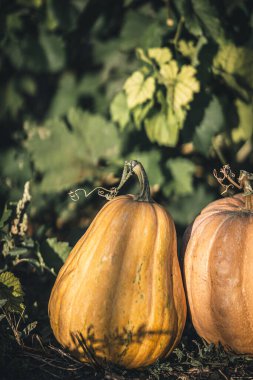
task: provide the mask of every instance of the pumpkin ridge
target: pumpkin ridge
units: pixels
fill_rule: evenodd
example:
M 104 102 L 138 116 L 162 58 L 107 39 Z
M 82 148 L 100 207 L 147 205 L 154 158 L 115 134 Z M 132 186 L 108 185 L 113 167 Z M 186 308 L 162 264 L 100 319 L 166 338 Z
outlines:
M 245 282 L 244 277 L 245 279 L 245 271 L 246 273 L 248 272 L 244 269 L 247 268 L 246 264 L 248 260 L 247 259 L 247 255 L 244 255 L 243 272 L 242 290 L 244 302 L 246 306 L 247 314 L 247 321 L 248 319 L 250 329 L 252 333 L 251 335 L 253 335 L 253 321 L 252 316 L 250 316 L 249 310 L 250 310 L 247 293 L 245 289 L 244 282 Z M 244 241 L 245 249 L 246 247 L 247 236 L 246 237 Z M 246 248 L 245 250 L 244 250 L 248 255 L 248 251 Z M 252 220 L 253 218 L 251 218 L 251 223 L 252 225 Z M 248 225 L 247 223 L 247 227 L 249 227 Z M 245 234 L 248 235 L 247 233 Z M 249 231 L 249 228 L 248 229 Z
M 155 237 L 153 240 L 152 247 L 153 248 L 149 250 L 154 254 L 150 255 L 149 260 L 148 270 L 147 270 L 149 281 L 148 281 L 150 285 L 147 290 L 148 304 L 148 315 L 151 316 L 152 314 L 152 305 L 154 305 L 153 296 L 154 292 L 153 285 L 153 280 L 154 274 L 153 276 L 154 268 L 154 257 L 155 247 L 157 238 L 158 222 L 157 224 L 158 219 L 156 214 L 155 205 L 154 203 L 149 203 L 149 207 L 148 211 L 152 213 L 154 219 L 153 224 L 156 225 L 156 230 Z M 144 348 L 146 355 L 150 358 L 152 352 L 153 352 L 149 336 L 143 338 L 148 340 Z M 143 354 L 143 349 L 139 349 L 139 351 L 136 355 L 134 359 L 131 363 L 132 366 L 136 364 L 140 361 Z M 154 322 L 149 320 L 149 322 L 145 328 L 146 328 L 147 335 L 151 334 L 153 330 L 153 328 Z M 144 203 L 144 207 L 146 208 L 146 206 Z M 152 343 L 153 345 L 153 340 Z
M 120 269 L 117 274 L 117 276 L 115 280 L 115 283 L 111 286 L 114 288 L 116 287 L 116 291 L 115 290 L 114 294 L 110 309 L 112 313 L 110 315 L 109 321 L 109 325 L 105 327 L 106 331 L 112 332 L 112 324 L 115 324 L 115 315 L 114 315 L 119 297 L 119 293 L 121 292 L 121 288 L 120 286 L 116 286 L 116 284 L 119 284 L 119 280 L 122 276 L 122 272 L 123 273 L 123 277 L 125 277 L 123 271 L 124 273 L 124 262 L 126 258 L 127 254 L 127 247 L 130 245 L 132 229 L 133 225 L 136 221 L 134 217 L 135 205 L 133 202 L 133 211 L 129 213 L 132 217 L 130 218 L 126 218 L 125 222 L 128 226 L 127 230 L 128 234 L 123 237 L 127 236 L 127 243 L 124 248 L 124 254 L 120 256 L 122 256 L 121 260 Z M 130 304 L 128 310 L 129 314 L 129 318 L 130 320 L 131 310 L 131 306 Z M 128 346 L 125 347 L 126 351 L 128 347 Z M 116 353 L 117 358 L 118 357 L 118 353 Z M 120 324 L 120 320 L 118 323 Z M 113 355 L 115 355 L 114 352 Z
M 220 334 L 216 334 L 220 336 L 219 341 L 224 344 L 224 342 L 233 342 L 226 345 L 233 350 L 233 343 L 235 331 L 231 332 L 227 327 L 227 323 L 221 324 L 221 320 L 223 321 L 220 316 L 219 310 L 213 309 L 212 312 L 214 321 L 216 321 L 217 330 L 220 331 Z M 245 299 L 240 288 L 240 294 L 236 295 L 240 300 L 241 307 L 240 310 L 240 314 L 237 319 L 243 318 L 242 323 L 247 325 L 246 329 L 250 328 L 250 323 L 247 306 L 245 302 Z M 242 273 L 241 268 L 244 264 L 244 257 L 242 253 L 244 250 L 243 246 L 239 251 L 233 245 L 232 252 L 236 254 L 235 258 L 232 262 L 236 261 L 237 265 L 235 266 L 239 267 L 238 273 L 239 273 L 238 283 L 241 284 L 242 280 Z M 226 232 L 225 233 L 221 230 L 224 229 L 226 231 L 236 227 L 234 223 L 236 216 L 232 214 L 230 218 L 226 219 L 227 225 L 229 222 L 229 225 L 221 226 L 218 233 L 222 236 L 225 236 Z M 226 313 L 232 314 L 231 321 L 231 327 L 235 321 L 238 314 L 238 310 L 234 310 L 232 311 L 226 308 Z M 217 287 L 213 287 L 212 298 L 211 303 L 213 303 L 212 300 L 217 300 L 217 294 L 214 293 Z M 240 241 L 236 243 L 240 246 L 245 243 L 244 239 L 240 239 Z M 244 219 L 242 219 L 242 225 L 240 225 L 240 229 L 244 230 Z M 229 289 L 228 297 L 230 297 L 231 293 L 230 287 Z M 237 224 L 236 229 L 238 230 L 239 226 Z M 229 248 L 230 253 L 232 248 Z M 218 303 L 219 306 L 222 303 Z M 221 276 L 219 273 L 219 277 Z
M 178 343 L 182 335 L 183 331 L 182 327 L 185 323 L 185 317 L 184 320 L 179 320 L 181 319 L 177 317 L 181 315 L 186 315 L 186 301 L 184 297 L 184 288 L 176 288 L 176 290 L 181 294 L 177 295 L 174 291 L 172 292 L 173 296 L 177 319 L 177 332 L 174 343 L 173 344 L 170 350 L 166 353 L 166 357 L 172 352 L 174 348 Z M 175 281 L 175 276 L 181 280 L 182 282 L 182 277 L 179 263 L 177 255 L 176 257 L 173 257 L 173 272 L 174 274 L 172 278 L 172 289 L 174 289 L 176 284 Z M 173 242 L 170 244 L 174 245 L 174 248 L 175 252 L 177 252 L 177 243 L 176 238 L 173 238 Z M 180 313 L 181 306 L 180 303 L 183 303 L 182 307 L 185 311 L 185 313 Z M 175 237 L 176 235 L 176 231 L 174 223 L 173 224 L 173 228 L 175 232 Z
M 133 346 L 129 353 L 129 359 L 125 358 L 124 364 L 132 368 L 144 365 L 143 360 L 143 356 L 148 358 L 147 348 L 150 344 L 150 339 L 149 334 L 152 333 L 146 323 L 145 316 L 149 318 L 150 313 L 147 306 L 143 311 L 140 308 L 139 312 L 142 317 L 137 319 L 135 323 L 134 322 L 136 332 L 135 332 L 137 339 L 140 339 L 141 341 L 136 348 Z M 134 321 L 136 312 L 136 305 L 133 301 L 139 297 L 138 294 L 139 292 L 140 296 L 143 291 L 144 293 L 144 298 L 149 297 L 149 294 L 152 287 L 149 286 L 150 282 L 143 272 L 142 274 L 145 278 L 141 281 L 145 283 L 144 289 L 137 290 L 135 285 L 133 289 L 134 295 L 128 307 L 129 311 L 129 320 Z M 146 239 L 142 239 L 139 248 L 140 252 L 145 252 L 146 254 L 145 258 L 141 255 L 139 260 L 135 264 L 136 270 L 134 275 L 135 279 L 139 268 L 146 267 L 145 274 L 150 260 L 150 253 L 153 249 L 147 250 L 147 246 Z M 142 230 L 142 225 L 146 223 L 146 220 L 149 220 L 149 214 L 152 209 L 152 205 L 146 202 L 139 202 L 138 200 L 139 218 L 140 222 L 139 229 Z M 148 364 L 146 359 L 145 364 L 146 366 Z M 156 233 L 153 234 L 155 237 Z M 151 236 L 151 237 L 153 241 L 153 237 Z
M 89 238 L 91 231 L 91 227 L 95 225 L 97 220 L 102 212 L 106 211 L 109 205 L 111 205 L 113 201 L 119 200 L 122 197 L 118 197 L 106 203 L 103 208 L 99 211 L 93 220 L 91 225 L 90 225 L 83 236 L 79 239 L 75 245 L 75 252 L 73 249 L 72 249 L 65 263 L 71 266 L 71 263 L 78 254 L 82 248 L 85 241 Z M 60 270 L 57 279 L 58 284 L 61 278 L 67 270 L 69 266 L 65 265 Z M 99 228 L 99 226 L 96 227 Z
M 103 214 L 104 217 L 109 220 L 108 225 L 107 223 L 106 227 L 100 235 L 100 238 L 92 254 L 89 262 L 86 266 L 86 269 L 82 268 L 80 283 L 79 289 L 76 291 L 75 298 L 78 301 L 80 298 L 80 293 L 82 293 L 82 289 L 85 278 L 90 266 L 97 251 L 99 251 L 99 246 L 103 245 L 103 242 L 104 236 L 111 227 L 111 223 L 109 215 L 104 216 L 106 215 Z M 116 202 L 114 205 L 114 209 L 109 208 L 110 214 L 115 214 L 115 212 L 119 212 L 117 210 L 119 206 Z M 121 207 L 120 212 L 124 215 L 124 210 Z M 72 326 L 71 322 L 69 328 L 71 332 L 72 330 Z M 109 330 L 106 325 L 106 331 L 111 331 Z M 116 241 L 114 241 L 114 245 L 117 246 Z M 127 204 L 127 208 L 129 208 L 129 204 Z M 95 336 L 95 339 L 99 339 L 99 338 Z M 82 257 L 82 255 L 80 255 L 80 260 Z M 126 224 L 127 222 L 127 218 L 125 222 Z M 103 251 L 103 247 L 102 250 L 100 251 Z M 132 203 L 133 202 L 129 203 L 132 204 Z M 119 215 L 116 216 L 119 217 Z M 117 242 L 120 243 L 120 242 L 121 241 Z M 110 318 L 111 320 L 111 315 Z
M 171 232 L 172 224 L 168 218 L 167 213 L 165 210 L 158 206 L 154 205 L 155 214 L 157 222 L 157 232 L 153 250 L 153 268 L 156 268 L 156 273 L 160 266 L 159 260 L 161 253 L 156 246 L 161 242 L 157 239 L 161 238 L 161 234 L 167 242 L 167 246 L 166 251 L 172 252 L 168 260 L 164 262 L 164 266 L 166 266 L 166 272 L 163 276 L 163 285 L 160 283 L 160 287 L 167 289 L 172 289 L 173 293 L 173 286 L 170 274 L 173 270 L 172 265 L 174 253 L 172 243 L 172 235 L 174 236 L 174 228 L 172 234 Z M 178 319 L 177 315 L 171 312 L 171 310 L 175 311 L 175 304 L 171 307 L 169 307 L 169 302 L 168 295 L 165 295 L 163 303 L 163 308 L 165 308 L 164 313 L 156 313 L 157 306 L 155 301 L 152 301 L 153 309 L 153 323 L 157 324 L 157 315 L 159 316 L 160 326 L 159 330 L 161 334 L 157 334 L 153 348 L 150 355 L 153 357 L 158 356 L 157 353 L 158 351 L 160 357 L 164 354 L 161 350 L 159 342 L 166 339 L 168 343 L 165 345 L 167 350 L 171 350 L 171 346 L 169 349 L 168 348 L 171 344 L 175 338 L 175 323 L 174 318 Z M 152 289 L 153 295 L 159 289 L 159 285 L 157 281 L 157 277 L 155 271 L 153 271 L 153 276 Z M 169 332 L 163 327 L 168 323 L 168 319 L 170 321 Z M 166 225 L 166 229 L 163 231 L 163 225 Z M 166 256 L 165 251 L 164 251 L 162 256 Z M 160 213 L 160 218 L 158 218 L 158 213 Z M 161 218 L 161 214 L 163 219 L 163 224 Z M 173 302 L 174 304 L 174 300 L 172 296 Z M 169 309 L 166 311 L 167 307 Z M 167 319 L 166 316 L 166 312 L 167 314 Z
M 169 340 L 165 349 L 161 352 L 159 356 L 166 356 L 170 352 L 171 352 L 176 341 L 177 332 L 175 327 L 178 326 L 178 317 L 177 313 L 172 313 L 171 310 L 177 310 L 174 297 L 171 297 L 171 300 L 173 300 L 173 304 L 170 308 L 169 316 L 170 324 L 170 335 L 168 336 Z M 178 252 L 173 249 L 177 247 L 173 247 L 175 239 L 175 232 L 174 223 L 169 220 L 167 212 L 160 207 L 158 212 L 162 213 L 167 222 L 169 226 L 169 231 L 166 232 L 166 236 L 170 235 L 168 249 L 171 252 Z M 171 275 L 174 269 L 173 264 L 174 258 L 174 254 L 170 256 L 170 261 L 168 260 L 164 264 L 167 269 L 166 271 L 167 275 L 164 280 L 166 281 L 165 288 L 169 288 L 172 289 L 172 293 L 174 294 L 173 280 Z M 159 347 L 159 341 L 163 340 L 163 336 L 158 337 L 156 349 L 154 351 L 154 356 Z M 161 331 L 165 331 L 164 326 L 166 322 L 165 318 L 163 318 Z M 169 298 L 165 307 L 169 309 Z M 171 230 L 173 231 L 171 234 Z
M 216 238 L 219 242 L 219 236 L 223 236 L 223 229 L 226 231 L 228 227 L 226 224 L 230 222 L 233 225 L 234 215 L 230 213 L 228 213 L 228 217 L 218 226 L 218 229 L 216 226 L 216 233 L 212 242 L 210 245 L 210 249 L 211 253 L 208 254 L 209 259 L 208 262 L 208 266 L 209 268 L 213 267 L 212 263 L 214 259 L 213 257 L 215 252 L 213 246 L 216 242 L 215 241 Z M 217 310 L 213 307 L 211 307 L 211 312 L 213 324 L 215 325 L 216 330 L 215 334 L 218 338 L 216 343 L 224 341 L 224 337 L 227 334 L 223 334 L 219 333 L 219 324 L 217 320 Z M 210 305 L 215 305 L 216 301 L 216 293 L 214 293 L 213 288 L 210 294 Z M 209 275 L 210 277 L 209 282 L 212 283 L 216 283 L 215 278 L 216 277 L 212 278 L 213 273 L 208 270 Z M 218 296 L 220 295 L 219 293 Z M 215 299 L 215 304 L 214 302 Z
M 185 271 L 186 287 L 188 295 L 189 304 L 191 311 L 191 315 L 193 323 L 197 331 L 199 331 L 201 336 L 201 332 L 203 329 L 203 325 L 198 317 L 198 310 L 199 306 L 196 306 L 194 301 L 195 281 L 192 286 L 192 280 L 194 281 L 195 273 L 194 275 L 193 263 L 189 269 L 188 266 L 188 262 L 194 259 L 191 257 L 194 256 L 198 248 L 199 243 L 198 236 L 196 238 L 196 234 L 193 234 L 189 241 L 191 245 L 186 247 L 185 266 Z M 218 227 L 216 225 L 216 231 L 213 235 L 211 240 L 209 240 L 208 250 L 205 254 L 205 257 L 208 257 L 208 261 L 206 267 L 208 268 L 204 271 L 209 275 L 205 282 L 210 283 L 209 274 L 209 270 L 210 264 L 209 260 L 211 248 L 212 248 L 212 244 L 216 238 L 217 232 L 222 224 L 226 223 L 221 217 L 219 213 L 217 216 L 220 220 Z M 200 231 L 201 235 L 204 234 L 204 230 L 210 226 L 209 216 L 208 218 L 207 216 L 201 225 L 201 229 Z M 210 293 L 209 296 L 205 303 L 210 304 Z M 199 229 L 194 231 L 199 233 Z M 198 265 L 202 265 L 201 264 L 198 260 Z M 210 321 L 213 326 L 213 321 Z M 189 254 L 189 249 L 190 251 L 190 257 Z
M 58 288 L 64 287 L 64 282 L 66 282 L 66 276 L 69 276 L 71 272 L 75 272 L 75 268 L 78 268 L 79 264 L 79 261 L 82 256 L 82 252 L 81 251 L 88 237 L 95 232 L 97 228 L 102 228 L 99 226 L 97 227 L 95 223 L 101 213 L 99 212 L 95 219 L 86 232 L 86 233 L 78 240 L 82 242 L 78 248 L 77 252 L 75 252 L 75 248 L 71 251 L 70 255 L 72 256 L 67 266 L 61 268 L 64 269 L 63 274 L 58 278 L 49 301 L 49 305 L 54 296 L 54 292 Z M 64 326 L 68 331 L 71 321 L 66 322 L 67 316 L 72 316 L 72 309 L 74 301 L 74 297 L 71 298 L 71 303 L 69 307 L 69 311 L 70 312 L 66 313 L 62 310 L 63 304 L 61 300 L 63 299 L 59 298 L 55 301 L 58 303 L 58 312 L 55 314 L 59 316 L 56 333 L 60 337 L 63 332 L 59 332 L 61 326 L 60 317 L 64 314 Z M 76 259 L 78 255 L 80 256 L 77 264 L 73 270 L 71 263 Z M 107 208 L 102 211 L 109 211 L 109 215 L 107 217 L 114 212 L 114 208 L 107 210 Z M 110 226 L 110 218 L 108 223 L 104 229 L 105 232 Z M 96 240 L 96 246 L 100 243 Z M 80 282 L 80 289 L 82 286 L 82 282 Z M 101 234 L 101 241 L 103 237 L 103 234 Z M 85 236 L 88 231 L 87 237 Z M 83 236 L 84 238 L 82 241 Z M 95 248 L 94 251 L 95 254 Z

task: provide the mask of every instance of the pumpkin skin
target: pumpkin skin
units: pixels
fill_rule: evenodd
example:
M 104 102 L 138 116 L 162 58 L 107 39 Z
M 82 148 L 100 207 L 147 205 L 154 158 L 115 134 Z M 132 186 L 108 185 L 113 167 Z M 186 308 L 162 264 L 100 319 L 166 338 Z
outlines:
M 245 209 L 245 197 L 239 194 L 233 197 L 218 200 L 211 203 L 204 209 L 185 233 L 184 242 L 184 276 L 189 307 L 193 324 L 198 334 L 208 342 L 216 344 L 220 343 L 227 349 L 238 353 L 253 354 L 253 218 L 253 212 Z
M 80 360 L 86 362 L 90 360 L 73 336 L 81 333 L 86 343 L 98 358 L 102 358 L 126 368 L 135 368 L 149 365 L 157 359 L 168 355 L 180 340 L 186 319 L 186 304 L 182 280 L 177 256 L 176 235 L 173 221 L 169 214 L 158 204 L 135 200 L 133 195 L 118 196 L 106 204 L 97 215 L 87 231 L 74 247 L 58 275 L 50 297 L 49 306 L 50 323 L 57 340 Z

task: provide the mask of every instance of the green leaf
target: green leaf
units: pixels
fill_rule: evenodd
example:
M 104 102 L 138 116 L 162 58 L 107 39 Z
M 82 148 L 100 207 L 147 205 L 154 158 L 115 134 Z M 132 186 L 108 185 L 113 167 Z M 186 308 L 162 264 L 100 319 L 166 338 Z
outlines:
M 24 98 L 17 86 L 17 81 L 13 79 L 12 79 L 8 81 L 6 85 L 2 85 L 2 90 L 0 87 L 0 116 L 1 118 L 5 116 L 5 114 L 9 115 L 14 119 L 16 118 L 18 114 L 24 106 Z
M 185 195 L 193 193 L 193 175 L 195 171 L 195 166 L 190 160 L 182 158 L 176 158 L 174 159 L 169 159 L 166 164 L 166 166 L 170 171 L 172 177 L 172 181 L 166 186 L 166 192 L 165 190 L 166 195 L 170 195 L 171 193 L 175 193 L 178 195 Z
M 151 142 L 156 142 L 160 145 L 169 146 L 173 147 L 177 144 L 179 131 L 177 120 L 173 118 L 172 111 L 169 111 L 169 115 L 168 119 L 165 114 L 161 112 L 145 120 L 145 129 L 148 136 Z
M 132 111 L 134 122 L 135 125 L 138 130 L 140 130 L 143 122 L 151 109 L 154 107 L 154 101 L 152 100 L 147 102 L 143 105 L 136 106 Z
M 20 79 L 19 83 L 20 87 L 24 93 L 31 96 L 35 96 L 37 92 L 37 85 L 35 81 L 32 77 L 28 76 L 24 76 Z
M 202 121 L 200 125 L 196 127 L 195 132 L 193 136 L 193 142 L 196 150 L 208 157 L 210 148 L 212 144 L 212 138 L 224 128 L 225 122 L 224 116 L 221 104 L 217 97 L 213 97 L 205 110 L 204 116 Z
M 21 39 L 17 37 L 6 40 L 3 48 L 6 54 L 15 68 L 22 69 L 36 73 L 45 72 L 50 72 L 54 73 L 58 72 L 64 68 L 66 61 L 66 50 L 63 38 L 55 34 L 50 33 L 41 26 L 38 36 L 35 36 L 28 32 L 28 34 L 23 36 Z
M 220 44 L 224 43 L 225 39 L 225 33 L 222 27 L 221 18 L 214 4 L 209 0 L 202 1 L 196 0 L 176 0 L 175 5 L 178 9 L 180 13 L 181 17 L 184 17 L 184 21 L 187 28 L 190 32 L 197 37 L 202 36 L 203 32 L 207 33 L 210 37 Z
M 84 158 L 84 145 L 87 150 L 87 157 L 94 165 L 98 163 L 99 160 L 104 159 L 111 161 L 115 158 L 117 158 L 120 152 L 120 141 L 117 129 L 113 123 L 109 122 L 103 117 L 99 115 L 93 115 L 87 112 L 72 108 L 68 113 L 68 120 L 72 127 L 75 135 L 79 142 L 79 149 L 82 149 L 82 155 Z M 81 140 L 83 144 L 80 144 Z
M 0 308 L 1 308 L 7 303 L 7 299 L 0 299 Z
M 219 74 L 223 78 L 227 85 L 239 93 L 244 99 L 249 101 L 250 97 L 248 93 L 249 89 L 252 91 L 253 89 L 253 73 L 252 69 L 253 61 L 253 50 L 248 48 L 242 47 L 237 47 L 231 43 L 221 46 L 217 54 L 214 59 L 213 64 L 213 69 L 215 74 Z
M 247 104 L 239 99 L 238 98 L 235 102 L 235 104 L 237 109 L 239 120 L 239 122 L 238 127 L 232 130 L 232 138 L 235 143 L 237 143 L 241 141 L 241 140 L 246 141 L 250 139 L 252 137 L 253 133 L 253 107 L 252 103 Z
M 66 260 L 71 250 L 71 248 L 68 243 L 64 242 L 57 241 L 57 239 L 55 238 L 48 238 L 44 244 L 42 244 L 41 249 L 43 259 L 48 267 L 53 268 L 57 273 Z
M 60 78 L 58 82 L 58 87 L 56 92 L 50 104 L 50 107 L 47 116 L 50 117 L 61 116 L 66 114 L 70 108 L 77 104 L 78 96 L 78 89 L 75 77 L 72 73 L 64 73 Z
M 196 15 L 193 8 L 193 4 L 191 0 L 177 0 L 176 2 L 175 0 L 175 5 L 179 12 L 181 17 L 183 17 L 184 22 L 186 27 L 194 36 L 198 37 L 202 35 L 203 34 L 202 29 L 202 28 Z
M 14 274 L 10 272 L 4 272 L 0 274 L 0 299 L 3 300 L 7 300 L 7 301 L 4 306 L 4 310 L 7 312 L 13 312 L 22 313 L 25 308 L 24 303 L 23 305 L 24 299 L 24 295 L 20 282 L 18 278 L 14 276 Z
M 124 85 L 124 88 L 126 92 L 127 96 L 127 103 L 129 108 L 131 109 L 140 104 L 142 104 L 153 97 L 155 90 L 155 79 L 152 77 L 145 78 L 141 71 L 136 71 L 128 78 Z
M 49 71 L 54 72 L 60 71 L 60 70 L 64 68 L 66 59 L 64 42 L 62 38 L 56 35 L 50 34 L 42 30 L 40 34 L 39 39 L 40 44 L 43 49 L 45 57 Z
M 121 130 L 123 130 L 130 120 L 130 114 L 128 109 L 126 96 L 124 92 L 119 92 L 114 98 L 110 106 L 110 111 L 112 120 L 120 125 Z
M 76 109 L 70 109 L 67 116 L 71 131 L 62 120 L 56 118 L 51 120 L 47 120 L 44 125 L 38 125 L 26 122 L 25 127 L 28 137 L 26 144 L 27 149 L 31 156 L 32 161 L 36 170 L 42 175 L 42 180 L 39 185 L 40 191 L 46 193 L 68 189 L 73 185 L 83 181 L 92 179 L 100 174 L 99 161 L 103 159 L 111 162 L 118 157 L 120 150 L 120 141 L 117 129 L 113 123 L 110 123 L 102 117 L 95 115 Z
M 130 10 L 126 15 L 125 19 L 122 26 L 120 37 L 119 46 L 124 50 L 128 50 L 141 46 L 143 49 L 156 46 L 160 46 L 163 32 L 163 29 L 160 25 L 158 19 L 154 17 L 150 17 L 149 15 L 142 14 L 137 10 Z
M 27 181 L 31 178 L 32 174 L 30 163 L 29 156 L 23 148 L 22 150 L 17 147 L 13 148 L 8 148 L 10 149 L 2 150 L 1 155 L 0 166 L 0 170 L 3 181 L 6 185 L 10 192 L 13 199 L 19 199 L 22 195 L 22 190 L 26 181 Z
M 52 248 L 52 249 L 62 261 L 62 263 L 64 263 L 68 256 L 71 250 L 69 244 L 65 242 L 60 242 L 55 238 L 49 238 L 48 237 L 47 242 L 50 248 Z
M 171 51 L 167 48 L 152 48 L 148 49 L 148 56 L 152 59 L 160 66 L 171 61 L 172 57 L 172 55 Z
M 12 214 L 12 210 L 8 209 L 8 207 L 9 206 L 5 205 L 3 212 L 0 219 L 0 229 L 4 227 L 4 226 L 9 220 Z
M 204 27 L 205 30 L 211 38 L 213 38 L 217 43 L 222 44 L 225 42 L 225 34 L 224 30 L 222 26 L 221 18 L 213 2 L 210 0 L 201 1 L 197 0 L 192 0 L 193 9 L 195 14 L 200 22 Z

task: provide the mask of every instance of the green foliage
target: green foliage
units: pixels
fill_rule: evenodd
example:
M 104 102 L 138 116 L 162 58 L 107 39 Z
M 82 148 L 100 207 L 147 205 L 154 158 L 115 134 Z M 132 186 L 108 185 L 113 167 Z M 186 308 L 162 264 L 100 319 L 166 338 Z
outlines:
M 23 301 L 24 303 L 24 295 L 19 278 L 15 277 L 13 273 L 7 271 L 0 274 L 0 304 L 3 309 L 4 307 L 4 312 L 7 313 L 11 312 L 22 313 L 25 307 Z
M 182 158 L 177 158 L 175 159 L 169 159 L 166 165 L 170 171 L 172 176 L 172 180 L 170 184 L 166 185 L 165 190 L 168 195 L 173 192 L 179 195 L 185 195 L 193 193 L 193 188 L 192 177 L 195 170 L 194 164 L 189 160 Z
M 214 72 L 219 75 L 223 78 L 226 84 L 247 100 L 249 100 L 252 95 L 253 85 L 253 76 L 252 72 L 253 54 L 253 50 L 245 47 L 238 47 L 230 43 L 228 43 L 221 46 L 217 54 L 214 59 L 213 66 Z
M 250 140 L 253 134 L 253 105 L 252 103 L 248 103 L 248 104 L 244 102 L 239 99 L 237 99 L 235 103 L 237 109 L 239 121 L 239 123 L 238 127 L 232 130 L 232 138 L 235 143 L 237 143 L 241 141 L 242 140 L 246 141 Z
M 142 67 L 140 71 L 135 71 L 127 80 L 124 85 L 124 89 L 126 93 L 128 109 L 132 112 L 134 121 L 139 130 L 143 121 L 144 123 L 146 132 L 151 142 L 156 142 L 160 145 L 171 146 L 176 146 L 179 136 L 179 130 L 182 129 L 190 103 L 193 99 L 194 93 L 199 92 L 200 88 L 199 83 L 195 77 L 196 71 L 194 67 L 187 65 L 183 65 L 180 70 L 178 63 L 173 59 L 172 51 L 166 48 L 151 48 L 147 50 L 147 54 L 143 49 L 137 49 L 137 57 L 147 65 Z M 160 112 L 154 111 L 160 108 Z
M 202 120 L 200 125 L 196 127 L 195 133 L 193 137 L 193 142 L 196 149 L 204 155 L 208 157 L 210 152 L 210 148 L 212 147 L 212 138 L 217 134 L 223 130 L 225 122 L 225 119 L 223 111 L 222 106 L 217 97 L 214 97 L 209 103 L 205 110 L 204 116 Z
M 42 246 L 43 258 L 48 267 L 53 268 L 57 272 L 58 272 L 62 265 L 63 265 L 69 254 L 71 249 L 68 243 L 64 242 L 57 241 L 57 239 L 55 238 L 47 238 L 45 243 Z
M 123 130 L 130 120 L 130 116 L 129 111 L 127 105 L 127 100 L 125 95 L 123 92 L 119 92 L 114 98 L 110 106 L 110 110 L 112 119 L 114 122 L 119 123 L 120 128 Z
M 71 108 L 68 113 L 67 120 L 72 129 L 69 129 L 66 123 L 62 120 L 58 118 L 47 120 L 44 125 L 38 125 L 27 122 L 24 127 L 27 135 L 26 147 L 31 156 L 34 167 L 43 177 L 39 185 L 40 191 L 45 193 L 56 192 L 67 189 L 77 183 L 92 179 L 99 173 L 99 160 L 104 159 L 112 160 L 118 157 L 120 149 L 120 142 L 118 133 L 114 125 L 98 115 L 93 115 L 87 112 Z M 103 141 L 103 145 L 101 148 L 101 141 Z M 52 153 L 49 156 L 48 152 Z

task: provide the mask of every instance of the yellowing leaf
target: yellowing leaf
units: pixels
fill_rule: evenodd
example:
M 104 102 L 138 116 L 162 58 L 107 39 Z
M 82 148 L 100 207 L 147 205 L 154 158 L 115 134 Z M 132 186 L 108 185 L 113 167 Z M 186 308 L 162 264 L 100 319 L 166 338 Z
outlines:
M 193 41 L 190 41 L 180 40 L 178 44 L 178 49 L 182 55 L 191 59 L 195 53 L 196 49 L 196 47 Z
M 174 60 L 167 64 L 163 65 L 160 70 L 161 78 L 162 83 L 167 87 L 168 95 L 168 99 L 170 104 L 173 108 L 176 111 L 183 107 L 185 107 L 193 100 L 194 94 L 200 90 L 200 86 L 198 80 L 195 78 L 196 70 L 195 68 L 189 65 L 184 65 L 179 72 L 178 64 Z
M 143 103 L 147 100 L 152 99 L 153 96 L 155 91 L 155 79 L 152 77 L 148 77 L 146 80 L 144 76 L 140 71 L 136 71 L 128 78 L 124 85 L 124 88 L 126 92 L 127 96 L 127 103 L 129 108 L 131 109 L 138 105 Z
M 160 70 L 161 78 L 162 83 L 169 87 L 170 86 L 174 85 L 175 82 L 178 74 L 179 69 L 176 61 L 174 60 L 173 60 L 168 64 L 164 64 L 161 68 Z
M 237 110 L 239 118 L 239 123 L 238 127 L 232 130 L 232 137 L 233 141 L 237 143 L 238 142 L 242 140 L 246 141 L 251 138 L 251 137 L 253 133 L 253 105 L 252 103 L 248 104 L 238 99 L 237 99 L 235 103 Z
M 178 140 L 179 129 L 176 120 L 173 122 L 172 118 L 166 118 L 166 115 L 163 113 L 159 113 L 148 119 L 145 120 L 145 129 L 148 136 L 151 142 L 157 142 L 159 145 L 170 146 L 172 147 L 175 146 Z
M 148 50 L 148 56 L 156 61 L 160 66 L 164 64 L 169 62 L 172 58 L 172 54 L 170 50 L 167 48 L 151 48 L 149 49 Z
M 249 88 L 253 89 L 253 72 L 252 68 L 253 64 L 253 50 L 248 48 L 242 47 L 237 47 L 231 43 L 230 44 L 222 45 L 214 59 L 213 63 L 214 73 L 221 75 L 227 84 L 248 99 L 247 93 L 247 89 Z
M 149 101 L 144 104 L 146 105 L 140 105 L 135 107 L 132 112 L 133 113 L 133 117 L 136 128 L 140 130 L 142 125 L 143 120 L 144 120 L 149 112 L 153 107 L 154 105 L 154 101 L 152 100 Z
M 152 66 L 152 62 L 147 56 L 143 49 L 139 48 L 136 49 L 136 54 L 138 58 L 139 59 L 148 64 Z

